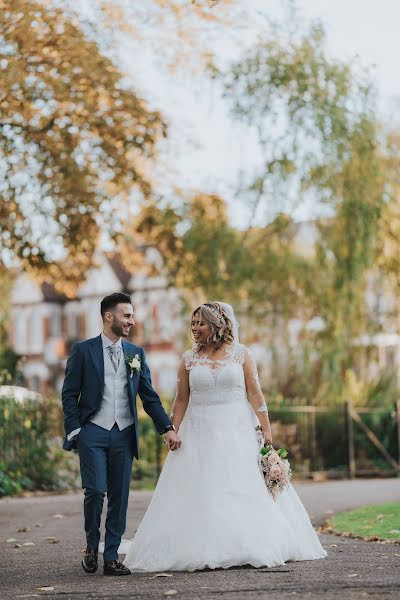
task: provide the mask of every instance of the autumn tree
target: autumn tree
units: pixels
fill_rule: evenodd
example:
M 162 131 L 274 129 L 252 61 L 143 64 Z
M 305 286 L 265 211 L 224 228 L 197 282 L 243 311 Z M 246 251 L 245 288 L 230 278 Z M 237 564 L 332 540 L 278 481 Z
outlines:
M 150 196 L 151 185 L 146 166 L 149 160 L 154 159 L 156 142 L 166 133 L 166 127 L 160 113 L 149 110 L 146 103 L 122 79 L 117 67 L 100 52 L 96 43 L 86 38 L 78 26 L 61 11 L 31 0 L 0 0 L 0 67 L 2 74 L 0 86 L 0 169 L 2 174 L 0 214 L 0 241 L 3 261 L 8 256 L 16 256 L 24 267 L 38 274 L 46 274 L 67 292 L 69 283 L 75 283 L 82 279 L 92 260 L 102 226 L 113 213 L 112 200 L 123 198 L 135 188 L 142 197 Z
M 11 347 L 10 338 L 10 332 L 13 327 L 11 313 L 10 294 L 14 279 L 14 276 L 11 272 L 0 265 L 0 385 L 10 383 L 9 379 L 15 376 L 18 357 Z
M 343 388 L 346 369 L 351 368 L 354 342 L 365 329 L 367 322 L 364 299 L 367 273 L 373 267 L 376 254 L 375 250 L 379 235 L 381 214 L 385 201 L 385 181 L 382 168 L 379 125 L 376 121 L 374 99 L 367 79 L 362 72 L 327 56 L 324 46 L 324 32 L 320 26 L 312 26 L 309 31 L 288 35 L 274 35 L 263 40 L 226 73 L 221 75 L 227 96 L 231 98 L 235 115 L 258 129 L 260 150 L 263 160 L 256 177 L 249 185 L 248 195 L 258 227 L 285 203 L 288 211 L 306 202 L 322 207 L 326 217 L 317 221 L 319 233 L 314 256 L 306 268 L 299 268 L 292 252 L 288 253 L 284 229 L 280 241 L 280 258 L 286 267 L 294 295 L 287 296 L 288 286 L 281 278 L 274 261 L 268 265 L 271 248 L 267 240 L 264 246 L 259 245 L 259 258 L 263 253 L 266 259 L 258 261 L 263 265 L 264 280 L 254 274 L 253 280 L 259 282 L 256 299 L 262 298 L 261 283 L 265 282 L 265 298 L 275 286 L 281 287 L 281 298 L 288 297 L 292 313 L 306 320 L 314 316 L 321 316 L 325 327 L 314 335 L 314 347 L 319 349 L 319 374 L 314 395 L 323 383 L 324 397 L 338 398 Z M 266 314 L 271 308 L 270 303 L 264 303 Z M 275 307 L 282 307 L 282 298 Z
M 230 225 L 225 201 L 219 196 L 198 193 L 165 206 L 152 202 L 145 204 L 136 218 L 131 221 L 130 230 L 116 239 L 123 256 L 132 256 L 132 245 L 131 240 L 135 240 L 137 247 L 155 247 L 163 258 L 163 271 L 167 274 L 170 284 L 181 290 L 183 296 L 191 303 L 195 301 L 204 301 L 211 298 L 223 298 L 227 300 L 239 299 L 241 292 L 242 273 L 245 256 L 241 233 Z
M 256 26 L 257 16 L 236 0 L 226 0 L 219 2 L 211 0 L 147 0 L 145 6 L 134 2 L 128 3 L 123 0 L 93 0 L 92 4 L 96 11 L 96 22 L 91 23 L 96 31 L 107 29 L 112 44 L 118 44 L 117 40 L 121 32 L 141 46 L 152 47 L 154 54 L 154 58 L 165 71 L 174 72 L 178 69 L 198 73 L 203 70 L 205 65 L 213 63 L 216 42 L 223 36 L 225 40 L 230 39 L 240 40 L 240 33 L 245 23 L 247 27 Z M 61 5 L 67 5 L 66 0 L 58 0 Z
M 382 162 L 381 169 L 385 176 L 385 184 L 386 200 L 382 208 L 381 217 L 381 226 L 379 240 L 376 256 L 376 263 L 378 268 L 384 272 L 387 280 L 390 284 L 397 297 L 400 289 L 400 259 L 399 250 L 400 228 L 400 132 L 393 130 L 391 126 L 385 133 L 382 146 Z

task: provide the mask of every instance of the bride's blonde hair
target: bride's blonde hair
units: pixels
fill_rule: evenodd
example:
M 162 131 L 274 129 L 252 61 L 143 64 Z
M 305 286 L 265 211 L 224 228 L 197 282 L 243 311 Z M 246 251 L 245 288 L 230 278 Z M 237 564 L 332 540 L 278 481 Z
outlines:
M 212 301 L 201 304 L 192 312 L 191 321 L 196 314 L 199 314 L 200 320 L 205 322 L 211 326 L 211 333 L 207 340 L 208 344 L 212 342 L 219 348 L 225 343 L 231 344 L 234 340 L 233 331 L 233 324 L 223 308 L 218 302 Z

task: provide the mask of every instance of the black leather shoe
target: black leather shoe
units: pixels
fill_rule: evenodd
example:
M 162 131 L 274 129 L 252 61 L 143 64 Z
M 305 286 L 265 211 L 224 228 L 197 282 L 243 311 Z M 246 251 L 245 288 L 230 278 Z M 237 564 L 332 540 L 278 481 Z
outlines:
M 131 571 L 120 562 L 116 560 L 106 561 L 105 559 L 103 571 L 104 575 L 113 576 L 117 576 L 130 575 Z
M 95 573 L 98 568 L 98 551 L 88 548 L 85 551 L 84 556 L 82 560 L 82 567 L 86 573 Z

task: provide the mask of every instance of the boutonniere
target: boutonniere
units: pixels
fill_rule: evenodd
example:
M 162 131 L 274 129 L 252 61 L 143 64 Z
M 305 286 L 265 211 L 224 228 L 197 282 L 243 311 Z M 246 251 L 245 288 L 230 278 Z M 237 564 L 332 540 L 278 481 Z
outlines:
M 141 370 L 141 364 L 139 356 L 139 354 L 134 355 L 136 356 L 126 355 L 125 357 L 125 361 L 128 365 L 130 372 L 130 378 L 132 378 L 135 371 L 139 373 Z

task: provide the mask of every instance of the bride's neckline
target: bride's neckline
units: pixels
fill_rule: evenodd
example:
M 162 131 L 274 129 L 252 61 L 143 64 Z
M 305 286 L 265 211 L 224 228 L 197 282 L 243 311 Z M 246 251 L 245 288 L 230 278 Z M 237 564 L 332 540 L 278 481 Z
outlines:
M 231 358 L 234 349 L 236 345 L 234 341 L 232 344 L 228 344 L 223 348 L 224 352 L 224 358 L 212 358 L 212 355 L 204 354 L 200 354 L 198 349 L 195 344 L 192 350 L 194 359 L 197 360 L 213 364 L 214 363 L 220 363 L 225 362 Z

